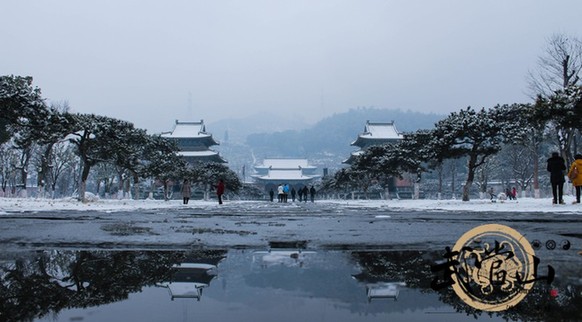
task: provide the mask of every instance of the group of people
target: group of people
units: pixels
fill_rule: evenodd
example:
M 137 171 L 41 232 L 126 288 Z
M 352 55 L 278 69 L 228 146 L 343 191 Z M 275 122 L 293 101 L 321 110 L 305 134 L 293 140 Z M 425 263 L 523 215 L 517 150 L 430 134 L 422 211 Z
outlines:
M 191 184 L 190 183 L 188 179 L 184 179 L 181 189 L 181 191 L 183 199 L 183 204 L 187 205 L 191 196 L 192 192 Z M 222 197 L 224 195 L 225 189 L 225 185 L 223 179 L 219 179 L 219 180 L 215 187 L 218 201 L 219 204 L 223 204 Z
M 302 201 L 307 202 L 309 195 L 311 202 L 314 202 L 316 190 L 312 185 L 310 189 L 306 186 L 297 190 L 293 187 L 291 187 L 287 184 L 280 184 L 277 188 L 277 199 L 279 203 L 284 203 L 288 202 L 288 197 L 290 193 L 293 202 L 295 202 L 297 196 L 300 203 Z M 275 192 L 273 188 L 269 191 L 270 201 L 273 203 Z
M 517 200 L 517 192 L 515 187 L 514 187 L 511 189 L 508 187 L 505 192 L 506 195 L 509 200 Z
M 550 173 L 550 181 L 552 189 L 553 199 L 553 204 L 565 204 L 563 197 L 563 187 L 565 180 L 564 172 L 567 168 L 564 158 L 560 156 L 558 152 L 553 152 L 551 157 L 547 161 L 547 169 Z M 576 194 L 576 200 L 572 203 L 580 203 L 582 183 L 582 172 L 578 170 L 582 168 L 582 155 L 576 153 L 575 159 L 570 166 L 568 171 L 567 176 L 575 188 Z

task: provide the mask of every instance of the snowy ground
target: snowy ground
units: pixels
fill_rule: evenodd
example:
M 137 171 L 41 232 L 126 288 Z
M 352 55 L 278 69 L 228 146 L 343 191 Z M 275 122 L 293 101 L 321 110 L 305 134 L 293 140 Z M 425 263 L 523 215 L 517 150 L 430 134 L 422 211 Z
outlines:
M 567 196 L 565 205 L 553 205 L 550 199 L 521 198 L 517 200 L 511 200 L 492 202 L 488 199 L 478 199 L 464 202 L 459 199 L 455 200 L 316 200 L 316 204 L 321 205 L 354 208 L 378 209 L 398 211 L 405 210 L 450 211 L 489 212 L 520 212 L 529 213 L 533 212 L 573 214 L 582 214 L 582 204 L 572 204 L 573 198 Z M 183 205 L 181 200 L 164 201 L 160 200 L 119 200 L 103 199 L 83 204 L 72 198 L 60 199 L 12 198 L 0 198 L 0 216 L 16 212 L 49 212 L 63 210 L 88 211 L 133 211 L 159 209 L 182 209 L 186 207 L 212 209 L 220 206 L 214 201 L 191 200 L 188 206 Z M 224 207 L 236 206 L 251 212 L 255 209 L 274 204 L 264 201 L 226 201 Z

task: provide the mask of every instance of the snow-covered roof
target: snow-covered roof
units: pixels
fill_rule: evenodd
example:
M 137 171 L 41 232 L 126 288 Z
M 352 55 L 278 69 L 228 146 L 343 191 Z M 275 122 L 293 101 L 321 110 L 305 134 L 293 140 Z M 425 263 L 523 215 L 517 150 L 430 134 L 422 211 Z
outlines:
M 181 156 L 188 157 L 205 157 L 217 155 L 219 153 L 211 150 L 205 150 L 203 151 L 179 151 L 177 154 Z
M 316 168 L 313 166 L 309 165 L 307 159 L 293 159 L 291 158 L 287 159 L 283 158 L 279 159 L 272 158 L 274 159 L 264 159 L 263 164 L 256 167 L 261 168 L 284 169 L 288 169 L 311 168 Z
M 362 146 L 368 145 L 363 141 L 375 141 L 375 140 L 388 142 L 390 141 L 403 139 L 403 136 L 398 131 L 395 126 L 393 121 L 384 123 L 380 122 L 373 122 L 367 121 L 363 133 L 359 134 L 358 137 L 351 145 Z
M 368 121 L 365 127 L 365 131 L 361 136 L 367 136 L 375 138 L 396 139 L 401 139 L 402 135 L 399 133 L 395 127 L 394 122 L 384 123 L 373 123 Z
M 254 175 L 253 177 L 260 180 L 268 180 L 275 181 L 279 180 L 284 181 L 301 181 L 310 180 L 321 177 L 320 175 L 304 175 L 301 169 L 296 170 L 269 170 L 268 175 Z
M 211 137 L 212 135 L 206 132 L 205 126 L 203 120 L 199 122 L 195 122 L 181 121 L 176 120 L 174 126 L 173 130 L 170 132 L 165 132 L 161 134 L 162 137 L 171 138 L 200 138 Z

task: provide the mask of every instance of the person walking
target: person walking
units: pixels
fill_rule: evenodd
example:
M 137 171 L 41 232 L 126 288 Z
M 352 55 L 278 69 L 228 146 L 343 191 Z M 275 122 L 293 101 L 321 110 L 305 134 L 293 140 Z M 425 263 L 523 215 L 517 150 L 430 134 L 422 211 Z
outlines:
M 556 203 L 564 204 L 563 195 L 563 186 L 565 181 L 564 176 L 564 172 L 566 168 L 564 159 L 560 156 L 558 152 L 553 152 L 551 157 L 547 161 L 547 171 L 550 172 L 550 181 L 552 190 L 553 198 L 553 204 L 558 204 Z
M 295 202 L 296 196 L 296 191 L 294 187 L 293 188 L 292 186 L 291 191 L 292 202 Z
M 273 202 L 274 196 L 274 191 L 272 187 L 269 192 L 270 200 L 270 202 Z
M 223 179 L 220 179 L 217 185 L 217 188 L 216 193 L 218 198 L 218 202 L 219 204 L 223 204 L 222 197 L 225 191 L 225 185 Z
M 303 199 L 306 204 L 308 198 L 309 197 L 307 197 L 309 193 L 309 190 L 306 185 L 305 187 L 304 185 L 303 190 Z
M 181 191 L 183 199 L 183 203 L 184 205 L 188 204 L 189 200 L 191 196 L 191 186 L 188 179 L 184 179 L 181 189 Z
M 572 202 L 575 204 L 580 202 L 580 198 L 582 183 L 582 155 L 576 153 L 575 159 L 572 163 L 568 172 L 568 176 L 575 188 L 576 192 L 576 201 Z
M 311 186 L 310 191 L 309 189 L 311 201 L 312 203 L 314 202 L 314 198 L 316 193 L 316 191 L 314 187 L 315 186 Z
M 297 192 L 298 196 L 298 201 L 300 202 L 302 201 L 303 193 L 303 189 L 300 187 L 299 187 Z

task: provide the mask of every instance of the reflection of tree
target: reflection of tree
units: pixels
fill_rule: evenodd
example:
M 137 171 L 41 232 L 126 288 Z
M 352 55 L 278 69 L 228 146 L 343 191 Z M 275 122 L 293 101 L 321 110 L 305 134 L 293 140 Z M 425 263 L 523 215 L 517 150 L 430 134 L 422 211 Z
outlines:
M 172 265 L 181 261 L 193 253 L 148 251 L 54 251 L 50 252 L 39 252 L 28 258 L 19 259 L 14 263 L 0 266 L 0 321 L 25 321 L 40 317 L 52 312 L 57 313 L 64 308 L 84 308 L 113 302 L 128 298 L 128 294 L 139 291 L 145 286 L 153 285 L 169 277 Z
M 357 260 L 362 269 L 361 273 L 353 276 L 358 280 L 362 282 L 383 282 L 392 281 L 405 282 L 408 288 L 420 288 L 424 289 L 429 288 L 433 276 L 429 268 L 439 256 L 435 253 L 429 253 L 418 251 L 360 251 L 352 253 L 352 257 Z
M 361 273 L 353 276 L 361 282 L 400 281 L 406 282 L 408 288 L 421 288 L 423 292 L 434 292 L 438 293 L 440 301 L 453 307 L 456 311 L 476 318 L 481 315 L 498 316 L 508 320 L 543 321 L 582 321 L 582 309 L 580 305 L 582 290 L 582 285 L 563 284 L 558 278 L 549 286 L 543 281 L 538 281 L 525 298 L 517 305 L 509 310 L 491 313 L 478 310 L 468 305 L 460 299 L 450 286 L 437 292 L 433 290 L 430 285 L 432 280 L 435 276 L 431 271 L 430 267 L 435 264 L 437 260 L 443 260 L 442 254 L 413 251 L 366 251 L 364 252 L 353 252 L 352 257 L 357 260 L 362 269 Z M 581 272 L 577 269 L 563 276 L 580 276 Z M 558 296 L 553 298 L 550 294 L 551 289 L 557 290 Z

